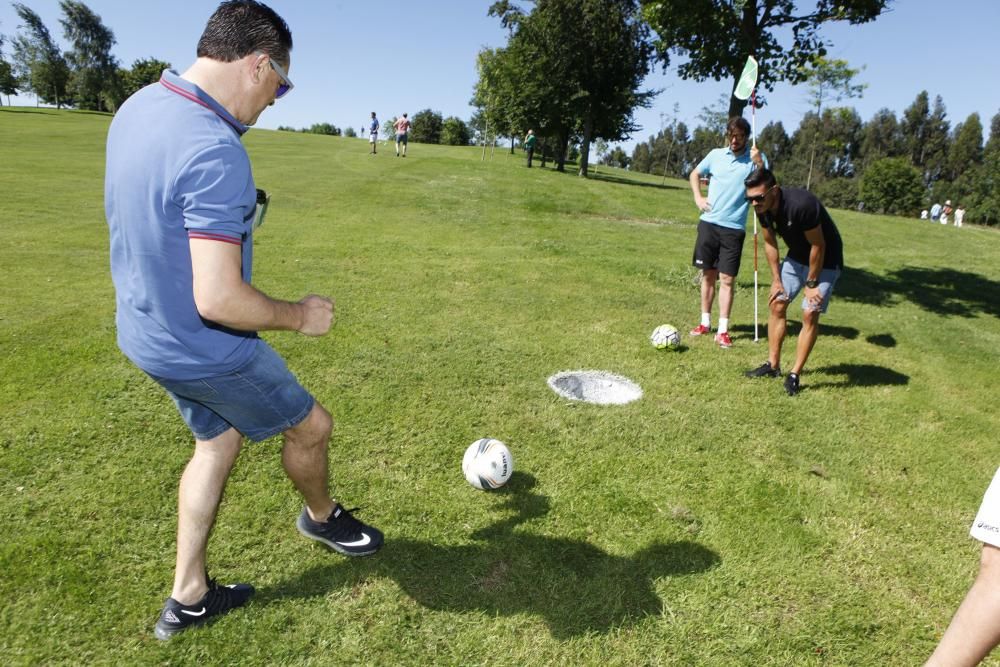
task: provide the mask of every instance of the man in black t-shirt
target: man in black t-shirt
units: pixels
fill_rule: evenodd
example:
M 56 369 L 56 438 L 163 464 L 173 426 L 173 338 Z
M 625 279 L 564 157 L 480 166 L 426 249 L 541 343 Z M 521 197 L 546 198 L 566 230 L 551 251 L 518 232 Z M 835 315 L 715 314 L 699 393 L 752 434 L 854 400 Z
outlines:
M 767 169 L 757 169 L 744 182 L 747 200 L 753 205 L 763 230 L 766 258 L 772 274 L 772 283 L 769 296 L 768 361 L 759 367 L 745 373 L 747 377 L 780 377 L 780 357 L 787 326 L 787 306 L 804 287 L 802 329 L 798 339 L 795 362 L 783 385 L 790 396 L 799 392 L 799 376 L 816 341 L 820 314 L 826 311 L 835 284 L 843 268 L 842 239 L 829 214 L 818 199 L 808 191 L 795 188 L 780 188 L 772 172 Z M 779 266 L 778 235 L 787 247 L 787 254 Z

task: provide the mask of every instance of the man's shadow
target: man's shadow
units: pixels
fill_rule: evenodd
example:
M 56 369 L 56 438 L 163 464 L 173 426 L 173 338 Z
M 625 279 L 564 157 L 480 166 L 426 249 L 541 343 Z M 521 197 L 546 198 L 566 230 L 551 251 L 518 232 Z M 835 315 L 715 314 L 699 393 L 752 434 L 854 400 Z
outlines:
M 885 367 L 866 364 L 838 364 L 819 368 L 811 372 L 817 375 L 836 376 L 844 376 L 842 381 L 832 381 L 810 382 L 808 388 L 833 387 L 862 387 L 886 385 L 906 385 L 909 381 L 909 376 Z
M 655 579 L 703 572 L 717 565 L 720 559 L 713 551 L 691 541 L 650 544 L 630 556 L 614 556 L 584 541 L 535 535 L 517 526 L 549 512 L 548 498 L 531 492 L 536 480 L 525 473 L 517 473 L 498 493 L 505 498 L 502 508 L 515 511 L 513 516 L 472 532 L 473 544 L 445 544 L 388 536 L 385 547 L 377 556 L 359 561 L 341 562 L 314 568 L 273 588 L 260 591 L 256 600 L 263 603 L 280 598 L 321 596 L 333 589 L 359 587 L 368 577 L 391 577 L 409 597 L 430 610 L 457 612 L 479 612 L 487 616 L 529 614 L 542 617 L 555 638 L 566 638 L 590 632 L 605 632 L 662 612 L 662 603 L 654 588 Z

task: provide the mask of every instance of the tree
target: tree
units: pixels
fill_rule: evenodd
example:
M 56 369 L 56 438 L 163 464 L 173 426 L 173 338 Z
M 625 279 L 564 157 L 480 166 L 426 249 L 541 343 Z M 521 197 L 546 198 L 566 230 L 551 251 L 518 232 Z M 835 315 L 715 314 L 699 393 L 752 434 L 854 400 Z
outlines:
M 52 39 L 49 31 L 37 14 L 25 5 L 16 2 L 11 4 L 23 23 L 19 28 L 26 30 L 28 34 L 18 34 L 13 41 L 13 69 L 22 90 L 33 93 L 41 102 L 56 104 L 57 108 L 73 102 L 67 97 L 67 88 L 70 75 L 69 66 Z
M 980 119 L 979 114 L 974 112 L 968 116 L 965 122 L 959 124 L 955 127 L 947 158 L 948 173 L 946 178 L 953 181 L 958 180 L 969 168 L 974 168 L 983 162 L 983 129 Z
M 420 111 L 413 115 L 411 127 L 409 131 L 409 137 L 413 142 L 435 144 L 440 143 L 443 123 L 441 112 L 433 111 L 429 108 Z
M 637 0 L 537 0 L 533 10 L 526 14 L 512 2 L 503 0 L 490 6 L 489 15 L 500 17 L 502 24 L 510 30 L 510 39 L 500 58 L 500 65 L 493 69 L 493 81 L 485 89 L 503 92 L 508 101 L 516 102 L 512 112 L 505 115 L 522 120 L 521 126 L 535 127 L 538 135 L 553 138 L 557 170 L 563 170 L 570 143 L 578 136 L 581 140 L 580 176 L 587 175 L 590 143 L 597 138 L 613 141 L 625 139 L 636 129 L 631 113 L 638 106 L 648 104 L 654 93 L 637 90 L 649 68 L 650 50 L 647 29 L 637 17 Z
M 847 61 L 838 59 L 831 60 L 817 55 L 808 66 L 804 68 L 804 78 L 808 82 L 810 91 L 809 96 L 817 117 L 821 117 L 824 103 L 831 99 L 837 103 L 846 98 L 861 97 L 868 84 L 853 84 L 853 79 L 861 71 L 848 67 Z M 818 133 L 814 131 L 811 139 L 809 168 L 806 181 L 806 189 L 810 189 L 818 137 Z
M 471 102 L 479 110 L 474 117 L 472 125 L 477 131 L 485 149 L 486 144 L 493 142 L 495 137 L 508 136 L 512 138 L 511 149 L 513 151 L 513 137 L 520 134 L 524 125 L 530 125 L 526 118 L 532 108 L 531 101 L 521 97 L 514 72 L 516 54 L 507 49 L 484 49 L 477 55 L 477 70 L 479 75 Z
M 172 69 L 172 64 L 153 58 L 135 60 L 130 69 L 119 70 L 124 98 L 126 99 L 145 86 L 158 82 L 164 70 Z
M 760 132 L 757 137 L 758 148 L 765 154 L 772 165 L 781 165 L 789 160 L 791 153 L 791 140 L 780 121 L 768 123 Z
M 665 69 L 670 63 L 671 54 L 687 59 L 676 70 L 681 77 L 698 81 L 731 79 L 734 89 L 749 54 L 755 56 L 759 65 L 758 87 L 771 91 L 778 82 L 800 83 L 805 80 L 805 68 L 816 56 L 826 56 L 827 42 L 820 37 L 820 28 L 826 23 L 843 20 L 853 25 L 874 21 L 886 8 L 892 0 L 814 0 L 805 3 L 809 8 L 797 9 L 795 0 L 641 0 L 643 16 L 659 37 L 655 47 Z M 730 96 L 728 117 L 739 117 L 748 102 Z M 779 37 L 790 40 L 787 46 L 779 43 Z
M 866 169 L 868 165 L 884 157 L 898 157 L 906 154 L 905 141 L 899 124 L 893 111 L 883 108 L 876 113 L 869 122 L 865 124 L 862 131 L 861 156 L 861 170 Z
M 349 126 L 344 129 L 343 136 L 350 138 L 355 138 L 358 136 L 357 133 L 352 126 Z
M 949 125 L 947 121 L 943 102 L 940 96 L 936 97 L 933 112 L 930 110 L 927 91 L 921 91 L 913 103 L 904 111 L 901 129 L 906 141 L 910 160 L 922 173 L 925 184 L 928 189 L 940 177 L 947 159 L 948 137 Z
M 621 147 L 616 147 L 603 159 L 602 163 L 606 165 L 623 169 L 628 169 L 631 161 L 624 151 Z
M 862 179 L 860 189 L 860 197 L 868 210 L 883 213 L 911 215 L 920 209 L 924 190 L 920 172 L 904 158 L 884 158 L 872 164 L 866 171 Z
M 445 119 L 442 126 L 440 140 L 440 144 L 466 146 L 470 143 L 471 135 L 469 128 L 464 121 L 454 116 Z
M 332 124 L 325 122 L 313 124 L 308 130 L 303 130 L 303 131 L 314 134 L 319 134 L 333 136 L 341 136 L 341 130 Z
M 64 15 L 60 21 L 64 30 L 64 37 L 72 45 L 66 56 L 72 68 L 69 89 L 78 107 L 82 109 L 114 111 L 126 95 L 119 75 L 117 59 L 110 52 L 116 42 L 113 32 L 102 23 L 101 18 L 79 0 L 60 0 L 60 6 Z
M 18 93 L 18 83 L 17 79 L 14 75 L 11 64 L 0 58 L 0 95 L 8 95 L 8 106 L 10 103 L 10 96 Z M 3 101 L 0 101 L 1 106 Z

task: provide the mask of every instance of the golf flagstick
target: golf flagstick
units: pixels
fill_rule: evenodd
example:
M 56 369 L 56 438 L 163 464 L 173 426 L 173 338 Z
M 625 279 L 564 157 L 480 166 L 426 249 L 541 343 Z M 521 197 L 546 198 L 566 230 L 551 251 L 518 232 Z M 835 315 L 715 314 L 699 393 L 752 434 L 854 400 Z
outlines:
M 758 327 L 759 320 L 758 315 L 759 294 L 758 287 L 758 220 L 755 208 L 753 215 L 754 225 L 753 231 L 754 251 L 754 342 L 759 342 Z M 756 149 L 755 124 L 755 90 L 751 95 L 752 119 L 752 146 Z
M 752 146 L 756 149 L 755 122 L 755 90 L 758 73 L 758 63 L 752 55 L 748 58 L 732 95 L 738 99 L 745 100 L 750 99 L 752 114 Z M 758 327 L 758 239 L 757 218 L 756 211 L 754 211 L 754 230 L 753 234 L 754 240 L 754 342 L 759 342 Z

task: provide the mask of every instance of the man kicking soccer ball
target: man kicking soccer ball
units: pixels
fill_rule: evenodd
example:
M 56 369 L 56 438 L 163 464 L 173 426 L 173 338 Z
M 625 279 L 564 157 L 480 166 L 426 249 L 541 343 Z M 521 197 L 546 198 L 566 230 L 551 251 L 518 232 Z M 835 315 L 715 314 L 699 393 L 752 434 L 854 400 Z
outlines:
M 802 328 L 798 339 L 795 364 L 783 383 L 787 393 L 793 396 L 800 391 L 799 377 L 817 338 L 819 315 L 826 311 L 835 284 L 841 273 L 843 265 L 842 242 L 838 231 L 830 216 L 819 200 L 808 191 L 795 188 L 781 188 L 770 170 L 763 168 L 751 173 L 745 180 L 746 198 L 753 206 L 759 218 L 765 242 L 765 254 L 773 277 L 769 297 L 768 346 L 769 358 L 762 366 L 744 373 L 748 377 L 780 377 L 780 357 L 787 326 L 787 306 L 804 287 Z M 777 235 L 781 236 L 789 250 L 779 266 Z

